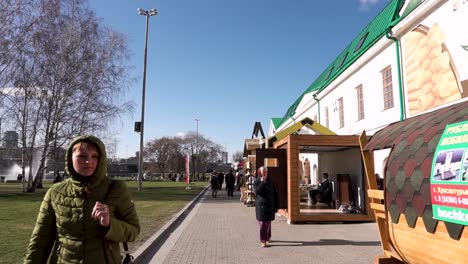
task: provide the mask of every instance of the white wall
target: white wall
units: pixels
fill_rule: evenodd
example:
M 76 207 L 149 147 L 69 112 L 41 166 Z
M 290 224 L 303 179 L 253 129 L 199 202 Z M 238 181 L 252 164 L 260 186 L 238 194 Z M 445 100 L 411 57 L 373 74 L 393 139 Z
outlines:
M 361 198 L 362 196 L 362 190 L 364 185 L 364 181 L 361 158 L 359 147 L 342 151 L 321 153 L 319 155 L 319 172 L 320 182 L 323 173 L 327 172 L 329 175 L 329 179 L 335 182 L 335 191 L 334 195 L 336 195 L 337 174 L 349 174 L 353 191 L 353 196 L 357 205 L 358 201 L 358 187 L 362 188 L 361 189 Z
M 373 152 L 374 154 L 374 167 L 375 173 L 380 174 L 378 175 L 382 178 L 384 178 L 385 174 L 384 173 L 384 165 L 385 167 L 384 160 L 389 156 L 391 149 L 389 148 L 385 148 L 387 149 L 378 150 Z
M 318 175 L 319 174 L 315 175 L 313 169 L 315 164 L 318 168 L 318 155 L 315 153 L 300 153 L 299 156 L 299 160 L 301 161 L 301 165 L 305 161 L 306 157 L 309 161 L 310 163 L 310 183 L 315 184 L 319 179 Z M 302 171 L 302 179 L 304 178 L 305 172 L 306 171 Z M 302 165 L 303 169 L 304 169 L 304 166 Z

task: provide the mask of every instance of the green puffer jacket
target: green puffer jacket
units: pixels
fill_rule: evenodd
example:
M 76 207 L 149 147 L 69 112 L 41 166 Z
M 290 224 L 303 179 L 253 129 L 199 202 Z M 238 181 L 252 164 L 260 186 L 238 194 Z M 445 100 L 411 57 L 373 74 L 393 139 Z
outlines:
M 105 201 L 110 185 L 113 180 L 107 177 L 107 159 L 104 145 L 98 138 L 91 136 L 81 136 L 73 140 L 66 153 L 66 172 L 71 178 L 52 186 L 46 193 L 42 202 L 36 224 L 32 234 L 26 257 L 24 263 L 46 263 L 50 255 L 50 263 L 121 263 L 120 247 L 119 242 L 130 242 L 135 240 L 140 231 L 140 227 L 134 204 L 128 190 L 123 182 L 115 181 Z M 100 161 L 98 167 L 94 175 L 87 177 L 80 176 L 73 170 L 72 161 L 72 145 L 85 140 L 93 143 L 99 147 Z M 103 227 L 90 217 L 96 201 L 104 202 L 109 206 L 111 219 L 109 227 Z

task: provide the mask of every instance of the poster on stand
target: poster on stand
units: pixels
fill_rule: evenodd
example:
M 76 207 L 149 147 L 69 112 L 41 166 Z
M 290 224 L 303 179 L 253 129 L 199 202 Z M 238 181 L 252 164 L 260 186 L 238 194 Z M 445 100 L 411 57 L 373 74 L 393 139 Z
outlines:
M 447 125 L 440 139 L 433 158 L 431 174 L 431 196 L 433 213 L 434 219 L 465 225 L 468 225 L 468 153 L 468 121 Z

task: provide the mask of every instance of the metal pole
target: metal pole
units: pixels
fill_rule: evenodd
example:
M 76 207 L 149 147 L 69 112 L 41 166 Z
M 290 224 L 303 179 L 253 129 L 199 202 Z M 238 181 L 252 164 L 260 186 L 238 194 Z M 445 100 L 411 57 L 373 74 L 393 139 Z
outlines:
M 138 191 L 142 191 L 143 171 L 143 155 L 144 133 L 144 123 L 145 101 L 146 79 L 147 56 L 147 50 L 148 34 L 149 18 L 149 14 L 146 14 L 146 23 L 145 38 L 144 61 L 143 79 L 142 96 L 141 120 L 140 143 L 139 158 L 139 162 L 138 185 Z

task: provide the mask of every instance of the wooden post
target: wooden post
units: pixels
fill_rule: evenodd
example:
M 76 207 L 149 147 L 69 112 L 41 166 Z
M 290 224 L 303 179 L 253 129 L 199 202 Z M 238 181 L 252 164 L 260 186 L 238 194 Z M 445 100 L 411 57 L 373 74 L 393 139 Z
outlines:
M 287 157 L 288 161 L 288 191 L 289 195 L 288 200 L 288 206 L 290 217 L 291 222 L 294 222 L 298 220 L 300 213 L 300 202 L 299 183 L 297 175 L 298 175 L 298 167 L 299 147 L 298 142 L 296 136 L 290 135 L 288 137 Z
M 384 200 L 384 191 L 377 188 L 377 181 L 375 177 L 374 162 L 373 152 L 363 149 L 368 142 L 369 141 L 364 130 L 359 138 L 359 142 L 367 181 L 366 183 L 368 194 L 370 201 L 366 203 L 369 211 L 369 206 L 374 211 L 375 219 L 377 223 L 384 257 L 376 257 L 373 263 L 395 263 L 393 262 L 385 262 L 385 260 L 389 260 L 401 261 L 401 258 L 392 249 L 390 242 L 388 227 L 387 214 L 385 208 L 385 201 L 383 205 L 380 201 Z

